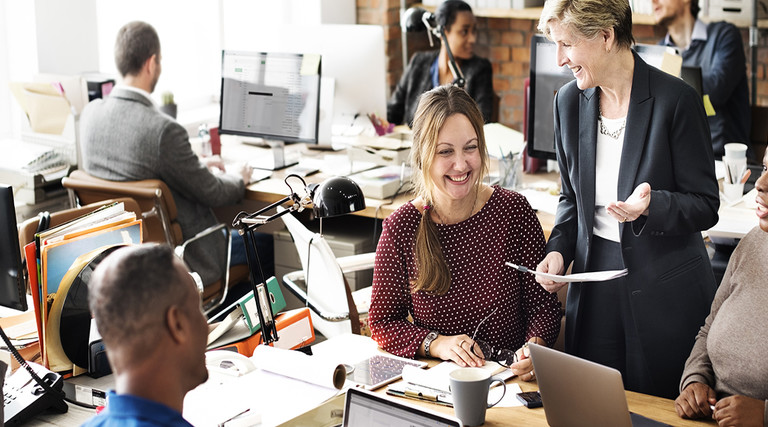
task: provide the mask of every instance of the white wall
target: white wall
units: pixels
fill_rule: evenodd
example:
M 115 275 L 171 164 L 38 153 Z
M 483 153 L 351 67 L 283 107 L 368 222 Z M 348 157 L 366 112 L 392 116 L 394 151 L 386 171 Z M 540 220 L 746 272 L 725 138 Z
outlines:
M 155 26 L 161 39 L 163 73 L 154 94 L 157 101 L 164 90 L 173 91 L 181 114 L 186 109 L 194 109 L 216 102 L 220 89 L 222 35 L 225 28 L 232 25 L 256 26 L 278 22 L 316 25 L 322 23 L 355 23 L 355 0 L 134 0 L 127 2 L 108 0 L 1 0 L 0 5 L 0 138 L 11 136 L 19 137 L 23 115 L 15 100 L 8 94 L 8 81 L 31 81 L 34 75 L 41 72 L 57 74 L 78 74 L 84 72 L 101 72 L 118 78 L 113 55 L 114 40 L 118 29 L 130 20 L 143 20 Z
M 98 18 L 96 14 L 96 0 L 35 0 L 36 14 L 35 26 L 37 39 L 38 72 L 69 75 L 74 75 L 98 70 L 97 31 L 96 25 Z

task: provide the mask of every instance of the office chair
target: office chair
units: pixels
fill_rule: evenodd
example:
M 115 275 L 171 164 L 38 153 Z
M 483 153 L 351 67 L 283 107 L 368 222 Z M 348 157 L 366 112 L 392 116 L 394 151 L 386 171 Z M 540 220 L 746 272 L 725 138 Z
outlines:
M 308 230 L 294 215 L 288 214 L 281 217 L 294 241 L 302 264 L 302 270 L 288 273 L 283 276 L 283 284 L 302 302 L 309 307 L 315 329 L 328 338 L 347 333 L 370 335 L 367 325 L 367 315 L 371 297 L 371 285 L 352 293 L 343 274 L 373 268 L 375 252 L 336 258 L 323 235 Z M 305 287 L 297 284 L 303 280 Z
M 229 265 L 229 245 L 231 237 L 225 224 L 221 224 L 202 231 L 186 241 L 183 240 L 181 228 L 177 220 L 177 208 L 169 187 L 161 180 L 153 179 L 120 182 L 106 180 L 94 177 L 82 170 L 75 170 L 67 177 L 62 178 L 62 185 L 68 189 L 72 207 L 115 197 L 131 197 L 138 203 L 145 233 L 143 241 L 165 243 L 177 249 L 177 253 L 185 262 L 192 271 L 205 272 L 202 276 L 204 287 L 203 297 L 204 309 L 207 313 L 218 307 L 225 300 L 231 279 L 234 284 L 246 279 L 248 273 L 248 266 L 235 266 L 231 268 L 222 268 Z M 192 262 L 193 258 L 207 258 L 193 255 L 209 253 L 205 246 L 227 244 L 227 258 L 213 262 L 200 261 Z
M 62 185 L 68 189 L 71 207 L 84 205 L 104 200 L 125 197 L 133 198 L 140 205 L 143 222 L 143 226 L 146 230 L 145 242 L 164 242 L 174 247 L 182 243 L 183 239 L 180 225 L 176 222 L 177 210 L 171 191 L 163 181 L 153 179 L 121 182 L 105 180 L 94 177 L 81 170 L 75 170 L 67 177 L 62 178 Z

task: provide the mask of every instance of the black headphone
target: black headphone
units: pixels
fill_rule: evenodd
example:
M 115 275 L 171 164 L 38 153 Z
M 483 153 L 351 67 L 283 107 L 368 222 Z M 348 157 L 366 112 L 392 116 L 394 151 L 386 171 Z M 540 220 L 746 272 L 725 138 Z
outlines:
M 36 232 L 36 234 L 46 230 L 50 227 L 51 216 L 49 212 L 47 211 L 43 211 L 38 214 L 39 219 L 39 223 Z

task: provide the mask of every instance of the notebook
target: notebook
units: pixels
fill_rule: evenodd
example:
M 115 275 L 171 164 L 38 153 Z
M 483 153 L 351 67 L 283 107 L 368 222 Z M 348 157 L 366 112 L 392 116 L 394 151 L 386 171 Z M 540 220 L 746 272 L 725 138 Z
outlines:
M 390 399 L 383 395 L 355 388 L 349 388 L 346 393 L 345 407 L 343 417 L 343 427 L 360 426 L 397 426 L 406 425 L 416 427 L 462 427 L 461 421 L 455 417 L 430 411 Z
M 634 413 L 629 412 L 621 375 L 618 370 L 589 361 L 546 347 L 534 344 L 529 344 L 531 354 L 548 424 L 553 427 L 567 426 L 572 427 L 626 427 L 663 426 L 667 425 Z

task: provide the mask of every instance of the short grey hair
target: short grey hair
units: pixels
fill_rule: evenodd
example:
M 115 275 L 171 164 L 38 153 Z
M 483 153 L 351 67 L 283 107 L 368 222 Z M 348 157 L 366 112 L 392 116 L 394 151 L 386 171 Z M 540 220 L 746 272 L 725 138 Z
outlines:
M 636 43 L 632 34 L 632 11 L 628 0 L 546 0 L 539 21 L 538 28 L 547 38 L 551 39 L 549 27 L 550 22 L 556 21 L 590 39 L 595 37 L 603 30 L 613 28 L 617 44 L 621 48 L 630 48 Z

